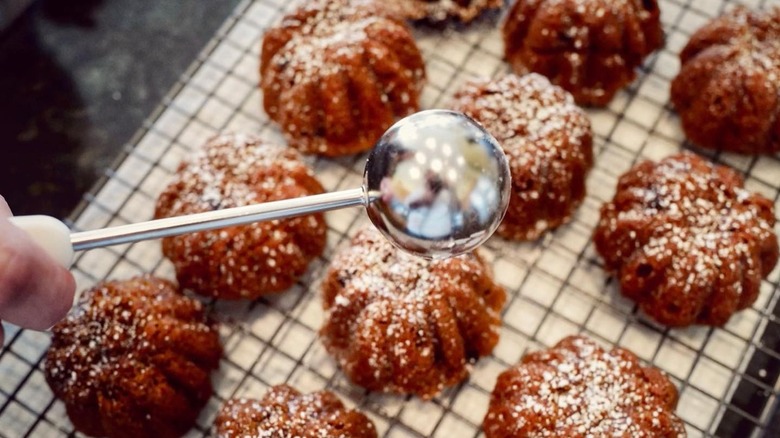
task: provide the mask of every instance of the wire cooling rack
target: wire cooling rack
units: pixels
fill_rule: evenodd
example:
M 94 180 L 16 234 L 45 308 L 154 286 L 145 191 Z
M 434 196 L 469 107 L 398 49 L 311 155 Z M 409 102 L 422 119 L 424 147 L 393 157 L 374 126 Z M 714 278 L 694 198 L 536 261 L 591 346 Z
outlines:
M 268 386 L 287 382 L 306 392 L 328 387 L 372 417 L 382 437 L 477 437 L 495 379 L 526 352 L 554 344 L 564 336 L 581 332 L 608 346 L 619 345 L 633 350 L 641 359 L 666 371 L 681 391 L 677 413 L 685 422 L 689 436 L 776 436 L 780 350 L 779 268 L 763 281 L 760 295 L 753 308 L 740 312 L 723 328 L 698 327 L 670 330 L 647 319 L 619 294 L 614 281 L 605 276 L 589 239 L 601 204 L 612 196 L 618 176 L 641 158 L 660 159 L 686 146 L 678 121 L 668 105 L 669 83 L 678 70 L 677 54 L 693 31 L 728 7 L 730 2 L 719 0 L 661 0 L 662 19 L 667 35 L 666 46 L 647 60 L 644 71 L 629 89 L 619 94 L 607 109 L 590 111 L 595 135 L 596 163 L 588 182 L 589 195 L 570 224 L 534 243 L 520 244 L 494 239 L 484 249 L 498 279 L 510 296 L 504 312 L 501 339 L 492 356 L 479 360 L 469 380 L 427 403 L 412 397 L 369 394 L 345 380 L 316 337 L 323 315 L 318 294 L 319 280 L 334 249 L 366 220 L 359 209 L 328 213 L 328 247 L 323 257 L 313 262 L 306 276 L 285 293 L 251 302 L 217 302 L 212 309 L 220 321 L 226 356 L 214 376 L 215 392 L 189 436 L 209 436 L 212 420 L 223 401 L 234 396 L 261 396 Z M 284 140 L 261 111 L 261 96 L 257 88 L 259 47 L 263 30 L 293 8 L 287 0 L 243 1 L 126 149 L 120 159 L 72 217 L 74 229 L 90 229 L 150 219 L 156 197 L 181 159 L 219 131 L 252 132 L 277 143 Z M 61 403 L 54 399 L 41 372 L 41 359 L 49 341 L 48 334 L 20 330 L 6 324 L 7 342 L 0 354 L 0 437 L 75 436 Z M 416 34 L 427 63 L 429 82 L 421 100 L 426 108 L 446 106 L 454 90 L 470 77 L 498 75 L 506 71 L 495 14 L 469 27 L 450 30 L 416 29 Z M 73 270 L 81 290 L 104 278 L 126 278 L 148 272 L 174 279 L 171 265 L 161 257 L 159 242 L 146 242 L 80 253 Z M 711 153 L 708 157 L 744 172 L 748 187 L 773 199 L 780 213 L 780 160 L 772 156 L 754 157 Z M 328 191 L 360 186 L 365 155 L 333 160 L 311 160 L 318 177 Z M 752 0 L 741 3 L 763 9 L 779 2 Z

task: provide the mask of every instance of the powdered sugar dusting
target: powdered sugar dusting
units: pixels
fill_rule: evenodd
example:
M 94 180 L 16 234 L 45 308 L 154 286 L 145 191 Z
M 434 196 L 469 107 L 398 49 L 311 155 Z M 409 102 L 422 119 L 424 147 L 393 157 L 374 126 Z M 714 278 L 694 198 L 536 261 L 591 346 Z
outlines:
M 520 364 L 503 373 L 498 379 L 484 425 L 485 433 L 488 438 L 511 436 L 542 437 L 566 436 L 571 437 L 616 436 L 647 437 L 665 436 L 672 437 L 685 437 L 683 423 L 673 415 L 677 396 L 674 386 L 658 371 L 641 367 L 633 354 L 618 348 L 607 352 L 587 338 L 575 336 L 565 339 L 552 349 L 527 355 Z
M 65 319 L 53 328 L 52 344 L 47 354 L 44 367 L 47 381 L 58 398 L 64 401 L 70 412 L 82 413 L 76 418 L 70 417 L 80 430 L 91 430 L 96 435 L 104 435 L 121 425 L 128 434 L 149 435 L 157 422 L 168 422 L 182 434 L 192 425 L 199 410 L 209 397 L 212 387 L 207 373 L 217 368 L 221 352 L 216 327 L 207 320 L 202 304 L 179 293 L 174 285 L 167 281 L 148 276 L 127 280 L 102 283 L 83 293 L 77 306 Z M 174 406 L 178 408 L 158 413 L 158 404 Z M 179 402 L 182 397 L 187 397 L 189 405 L 183 407 Z M 147 393 L 157 394 L 157 398 L 139 396 Z
M 724 31 L 723 27 L 730 27 L 728 37 L 721 41 L 717 41 L 713 46 L 728 46 L 736 50 L 737 54 L 735 61 L 716 66 L 719 68 L 738 69 L 746 76 L 753 76 L 757 73 L 767 73 L 769 82 L 775 82 L 780 71 L 780 8 L 775 7 L 765 12 L 754 12 L 743 6 L 738 6 L 728 13 L 716 19 L 700 31 L 703 35 L 713 31 Z M 689 58 L 692 54 L 684 53 L 684 58 Z M 696 42 L 696 34 L 691 40 Z M 704 50 L 712 46 L 704 46 Z
M 271 388 L 262 399 L 250 399 L 244 398 L 228 400 L 222 408 L 215 421 L 218 438 L 285 438 L 289 437 L 312 438 L 376 438 L 377 434 L 373 424 L 366 416 L 356 411 L 346 409 L 338 398 L 327 390 L 308 394 L 301 394 L 290 386 L 278 385 Z
M 181 284 L 201 294 L 226 298 L 253 298 L 262 294 L 286 289 L 304 272 L 309 260 L 323 252 L 325 241 L 325 223 L 322 215 L 311 215 L 279 221 L 261 222 L 240 226 L 189 234 L 163 239 L 163 253 L 173 261 Z M 225 134 L 212 139 L 180 166 L 173 180 L 162 193 L 157 202 L 156 217 L 167 217 L 248 205 L 321 193 L 323 189 L 296 151 L 285 147 L 267 143 L 254 136 L 235 134 Z
M 470 82 L 457 92 L 452 107 L 467 114 L 482 124 L 501 144 L 508 158 L 513 180 L 509 211 L 499 231 L 504 236 L 524 240 L 536 238 L 543 232 L 565 222 L 584 196 L 584 179 L 592 164 L 592 137 L 590 121 L 584 111 L 575 105 L 572 96 L 559 87 L 553 85 L 543 76 L 533 73 L 521 77 L 511 74 L 495 80 L 479 80 Z
M 493 9 L 500 9 L 503 4 L 503 0 L 398 0 L 394 2 L 389 2 L 391 7 L 397 10 L 403 15 L 409 19 L 414 20 L 424 20 L 434 22 L 440 22 L 452 17 L 464 22 L 469 22 L 473 20 L 485 11 Z
M 663 34 L 659 18 L 659 9 L 656 1 L 624 0 L 544 0 L 540 1 L 517 1 L 512 6 L 503 27 L 506 57 L 516 72 L 533 71 L 546 75 L 555 83 L 573 93 L 577 102 L 586 105 L 606 105 L 619 89 L 632 81 L 635 76 L 634 69 L 640 65 L 645 57 L 663 44 Z
M 497 341 L 500 318 L 499 312 L 505 299 L 505 292 L 493 283 L 487 268 L 476 255 L 466 255 L 444 260 L 426 260 L 398 250 L 373 228 L 360 230 L 349 247 L 336 254 L 323 286 L 323 291 L 327 313 L 322 333 L 325 346 L 337 359 L 346 373 L 357 383 L 374 390 L 417 394 L 426 398 L 432 397 L 444 388 L 466 377 L 468 361 L 489 353 Z
M 180 195 L 171 203 L 170 210 L 179 211 L 190 209 L 204 211 L 248 205 L 275 199 L 273 194 L 276 188 L 299 184 L 291 177 L 303 168 L 307 174 L 313 176 L 312 172 L 306 168 L 299 154 L 283 146 L 264 142 L 257 137 L 246 134 L 224 134 L 210 140 L 206 146 L 199 149 L 179 167 L 174 183 L 180 190 Z M 274 168 L 281 171 L 282 178 L 257 181 L 256 173 L 265 168 Z
M 740 6 L 713 20 L 694 33 L 680 55 L 681 63 L 680 72 L 671 85 L 671 100 L 681 117 L 684 130 L 691 141 L 705 147 L 748 153 L 768 153 L 780 150 L 776 129 L 780 107 L 778 100 L 780 86 L 780 8 L 769 8 L 765 11 L 754 11 Z
M 668 158 L 658 163 L 644 162 L 622 177 L 614 200 L 603 207 L 596 234 L 597 248 L 605 259 L 608 268 L 619 273 L 624 293 L 641 300 L 650 293 L 653 306 L 644 309 L 663 322 L 677 325 L 698 322 L 721 324 L 736 310 L 749 306 L 756 298 L 761 277 L 769 273 L 777 260 L 777 239 L 773 231 L 774 219 L 771 201 L 743 189 L 741 180 L 733 170 L 711 164 L 691 154 L 683 154 Z
M 343 155 L 368 149 L 397 117 L 402 117 L 418 109 L 418 97 L 425 79 L 424 65 L 414 40 L 403 22 L 378 2 L 351 0 L 309 1 L 269 31 L 264 38 L 261 69 L 265 108 L 271 118 L 280 123 L 292 146 L 305 152 L 329 155 Z

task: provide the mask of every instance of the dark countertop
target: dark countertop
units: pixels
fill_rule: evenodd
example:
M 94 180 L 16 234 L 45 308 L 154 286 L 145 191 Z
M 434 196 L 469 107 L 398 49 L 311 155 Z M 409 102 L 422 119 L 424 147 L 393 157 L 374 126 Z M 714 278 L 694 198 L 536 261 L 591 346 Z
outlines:
M 61 218 L 67 217 L 108 166 L 113 163 L 118 153 L 202 49 L 237 4 L 238 0 L 205 1 L 201 0 L 82 0 L 77 2 L 62 0 L 39 0 L 11 26 L 0 34 L 0 142 L 1 152 L 0 194 L 6 198 L 15 214 L 46 213 Z

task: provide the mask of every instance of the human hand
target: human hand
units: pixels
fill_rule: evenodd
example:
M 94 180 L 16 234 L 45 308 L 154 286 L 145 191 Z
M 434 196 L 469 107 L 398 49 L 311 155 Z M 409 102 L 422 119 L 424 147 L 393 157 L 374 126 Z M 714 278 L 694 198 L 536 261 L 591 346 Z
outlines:
M 24 232 L 9 222 L 7 218 L 12 216 L 11 210 L 2 196 L 0 196 L 0 319 L 27 328 L 38 330 L 46 330 L 65 316 L 72 305 L 76 286 L 72 274 L 53 259 Z M 0 346 L 3 346 L 3 331 L 0 325 Z

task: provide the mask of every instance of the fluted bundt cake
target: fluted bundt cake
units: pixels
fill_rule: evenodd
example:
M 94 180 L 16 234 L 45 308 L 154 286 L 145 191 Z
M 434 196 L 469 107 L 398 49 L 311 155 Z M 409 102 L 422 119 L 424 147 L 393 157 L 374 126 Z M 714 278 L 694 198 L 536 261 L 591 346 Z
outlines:
M 623 295 L 636 301 L 641 309 L 661 323 L 672 326 L 699 324 L 724 325 L 734 312 L 750 306 L 757 298 L 762 277 L 770 274 L 778 259 L 778 241 L 773 229 L 775 221 L 772 201 L 744 189 L 741 177 L 731 169 L 711 163 L 693 154 L 685 153 L 669 157 L 657 163 L 648 161 L 638 164 L 620 178 L 614 198 L 603 206 L 594 237 L 596 248 L 603 258 L 606 268 L 618 277 Z
M 516 0 L 505 19 L 502 30 L 505 47 L 505 57 L 517 73 L 524 73 L 530 70 L 547 76 L 552 82 L 572 93 L 578 104 L 602 106 L 608 104 L 619 90 L 633 81 L 636 75 L 635 69 L 641 65 L 645 57 L 663 45 L 663 36 L 657 0 Z
M 532 73 L 521 77 L 510 73 L 500 79 L 471 81 L 456 93 L 452 109 L 463 112 L 481 123 L 501 144 L 508 158 L 512 179 L 512 187 L 508 209 L 498 232 L 502 237 L 519 240 L 530 240 L 566 222 L 585 196 L 585 179 L 593 163 L 591 126 L 587 115 L 575 105 L 571 95 L 561 88 L 553 85 L 543 76 Z
M 178 280 L 182 287 L 206 296 L 229 299 L 252 298 L 289 288 L 306 270 L 309 262 L 323 252 L 326 240 L 326 224 L 321 214 L 193 233 L 162 239 L 163 254 L 173 262 Z M 159 196 L 155 214 L 157 218 L 176 216 L 323 193 L 323 189 L 296 151 L 284 147 L 270 144 L 251 135 L 221 135 L 212 139 L 192 157 L 180 165 L 172 181 Z
M 465 23 L 471 22 L 485 12 L 492 10 L 499 10 L 503 5 L 503 0 L 398 0 L 394 2 L 387 2 L 390 7 L 395 9 L 403 16 L 410 20 L 431 22 L 436 23 L 453 18 Z
M 354 383 L 375 391 L 415 394 L 424 398 L 434 397 L 445 387 L 456 384 L 468 376 L 468 363 L 490 353 L 497 342 L 500 323 L 500 311 L 506 298 L 504 290 L 493 281 L 489 269 L 479 256 L 471 254 L 440 260 L 428 260 L 405 253 L 391 244 L 372 226 L 359 231 L 349 246 L 336 253 L 322 286 L 326 318 L 320 334 L 326 348 L 336 359 L 345 373 Z
M 709 23 L 695 33 L 681 53 L 681 69 L 671 86 L 671 100 L 680 117 L 687 137 L 699 146 L 743 153 L 772 153 L 780 151 L 780 45 L 780 8 L 773 8 L 765 12 L 753 11 L 743 7 L 736 8 Z
M 676 388 L 664 374 L 655 368 L 641 366 L 636 356 L 625 349 L 617 348 L 607 351 L 588 338 L 581 336 L 569 336 L 550 349 L 536 352 L 524 356 L 520 363 L 504 372 L 498 377 L 483 426 L 486 438 L 524 437 L 569 437 L 574 438 L 597 437 L 686 437 L 683 423 L 674 413 L 678 397 Z
M 216 434 L 220 438 L 259 438 L 268 437 L 323 438 L 377 438 L 377 432 L 371 420 L 358 411 L 346 409 L 341 401 L 330 391 L 321 391 L 305 395 L 287 385 L 278 385 L 271 388 L 260 400 L 240 398 L 228 400 L 219 412 L 215 421 Z
M 99 284 L 81 294 L 77 305 L 66 318 L 52 328 L 52 341 L 44 362 L 45 379 L 58 399 L 63 400 L 68 415 L 76 430 L 88 435 L 103 437 L 179 437 L 192 427 L 198 414 L 212 393 L 210 372 L 218 367 L 222 351 L 216 326 L 208 319 L 201 303 L 185 296 L 171 282 L 148 276 L 121 281 L 110 281 Z
M 423 59 L 404 21 L 379 2 L 368 0 L 313 0 L 306 3 L 266 33 L 263 42 L 260 68 L 264 107 L 270 118 L 279 123 L 291 146 L 303 152 L 332 156 L 350 154 L 369 149 L 394 121 L 419 110 L 419 96 L 425 76 Z

